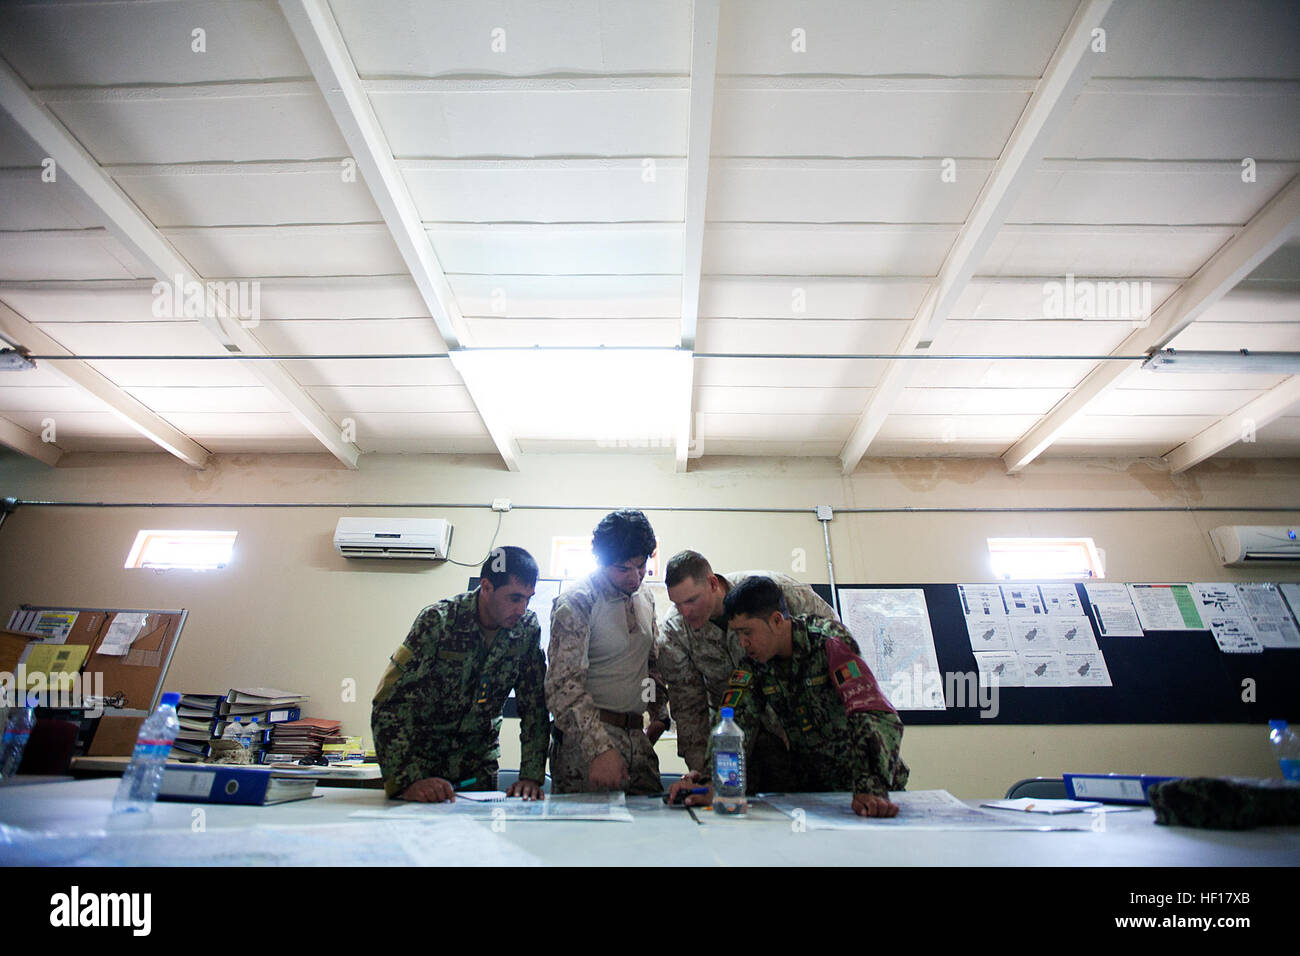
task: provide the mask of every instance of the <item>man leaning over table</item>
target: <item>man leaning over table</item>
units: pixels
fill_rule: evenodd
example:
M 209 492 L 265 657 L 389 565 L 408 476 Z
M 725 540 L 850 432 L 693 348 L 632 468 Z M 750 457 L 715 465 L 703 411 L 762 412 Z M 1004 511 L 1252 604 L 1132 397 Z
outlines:
M 572 587 L 566 587 L 553 604 L 545 695 L 555 719 L 555 736 L 550 759 L 553 792 L 624 790 L 632 794 L 656 794 L 662 789 L 654 743 L 668 726 L 667 693 L 656 669 L 658 631 L 651 592 L 640 588 L 656 543 L 652 527 L 641 511 L 621 510 L 606 515 L 594 530 L 592 548 L 599 568 Z M 649 711 L 650 723 L 645 727 L 645 712 Z
M 903 725 L 864 661 L 849 649 L 842 624 L 805 615 L 790 617 L 780 587 L 769 579 L 754 576 L 727 592 L 723 613 L 748 654 L 733 676 L 722 706 L 733 707 L 736 721 L 746 733 L 747 753 L 763 711 L 775 716 L 779 735 L 788 753 L 783 790 L 790 792 L 851 791 L 851 809 L 860 816 L 893 817 L 899 812 L 887 793 L 905 789 L 909 771 L 899 754 Z M 669 794 L 711 783 L 707 775 L 693 771 L 672 786 Z M 710 803 L 711 794 L 687 796 L 687 805 Z
M 494 549 L 482 568 L 479 588 L 435 603 L 420 613 L 402 645 L 394 652 L 372 701 L 372 730 L 387 795 L 417 802 L 454 801 L 454 790 L 496 790 L 502 705 L 514 688 L 520 721 L 521 759 L 519 778 L 506 793 L 528 799 L 541 799 L 550 726 L 545 699 L 545 663 L 540 646 L 540 627 L 535 613 L 526 609 L 539 576 L 536 561 L 523 548 L 507 546 Z

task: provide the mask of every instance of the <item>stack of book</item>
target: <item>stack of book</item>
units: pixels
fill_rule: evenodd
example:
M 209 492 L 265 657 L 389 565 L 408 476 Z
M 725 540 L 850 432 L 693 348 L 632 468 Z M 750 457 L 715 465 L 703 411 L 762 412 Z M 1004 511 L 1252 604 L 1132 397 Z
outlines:
M 324 744 L 340 739 L 340 721 L 317 718 L 310 718 L 288 722 L 278 723 L 274 726 L 269 746 L 263 756 L 263 762 L 290 762 L 305 758 L 317 759 L 321 757 Z

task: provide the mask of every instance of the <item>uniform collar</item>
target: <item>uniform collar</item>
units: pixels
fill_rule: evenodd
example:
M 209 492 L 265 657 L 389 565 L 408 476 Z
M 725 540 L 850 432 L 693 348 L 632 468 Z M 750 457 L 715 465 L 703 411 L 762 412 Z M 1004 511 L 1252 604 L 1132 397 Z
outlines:
M 597 569 L 590 574 L 588 578 L 593 592 L 596 597 L 603 600 L 625 600 L 630 597 L 608 582 L 601 570 Z

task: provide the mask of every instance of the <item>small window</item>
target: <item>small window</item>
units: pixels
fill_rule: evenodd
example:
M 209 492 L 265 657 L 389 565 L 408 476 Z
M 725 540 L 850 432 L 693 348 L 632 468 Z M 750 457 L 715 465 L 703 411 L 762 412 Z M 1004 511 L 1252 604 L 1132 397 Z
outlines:
M 124 567 L 129 569 L 136 568 L 207 570 L 223 567 L 230 562 L 237 531 L 147 530 L 141 530 L 137 535 Z
M 550 576 L 567 580 L 574 580 L 582 578 L 594 571 L 597 566 L 595 557 L 591 549 L 591 537 L 553 537 Z M 659 550 L 657 546 L 655 552 L 647 559 L 647 579 L 656 579 L 660 577 L 659 564 Z
M 1105 577 L 1100 555 L 1091 538 L 989 538 L 988 545 L 994 578 L 1005 580 L 1073 580 Z

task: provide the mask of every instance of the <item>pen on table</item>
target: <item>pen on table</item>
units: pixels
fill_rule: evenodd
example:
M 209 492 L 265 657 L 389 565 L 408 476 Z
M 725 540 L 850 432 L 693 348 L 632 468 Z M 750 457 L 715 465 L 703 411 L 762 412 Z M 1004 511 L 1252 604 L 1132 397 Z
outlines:
M 456 790 L 460 790 L 478 783 L 477 777 L 472 777 L 458 783 L 454 789 Z

